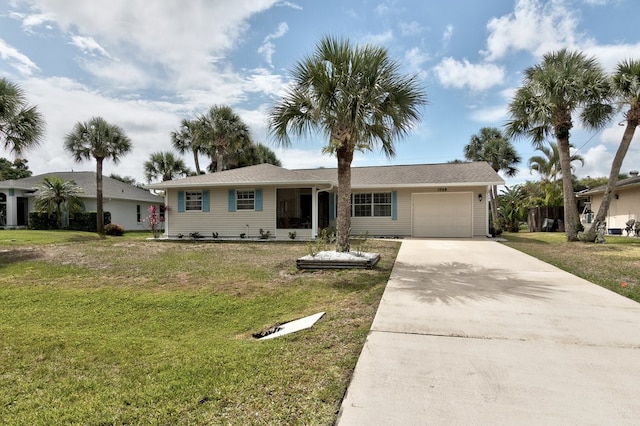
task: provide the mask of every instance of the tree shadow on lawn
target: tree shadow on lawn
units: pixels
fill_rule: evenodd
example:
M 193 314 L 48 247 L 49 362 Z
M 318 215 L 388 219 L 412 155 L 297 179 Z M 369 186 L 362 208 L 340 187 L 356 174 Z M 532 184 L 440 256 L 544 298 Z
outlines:
M 447 304 L 457 302 L 491 300 L 497 300 L 504 297 L 515 297 L 536 300 L 546 300 L 553 291 L 553 286 L 534 281 L 529 281 L 510 274 L 506 270 L 483 268 L 468 264 L 453 262 L 443 263 L 443 264 L 425 267 L 416 265 L 397 263 L 396 268 L 397 272 L 401 272 L 400 279 L 396 279 L 392 288 L 413 292 L 419 300 L 427 302 L 441 302 Z
M 40 259 L 44 258 L 44 253 L 40 250 L 30 247 L 25 247 L 27 248 L 0 249 L 0 268 L 6 267 L 11 264 Z

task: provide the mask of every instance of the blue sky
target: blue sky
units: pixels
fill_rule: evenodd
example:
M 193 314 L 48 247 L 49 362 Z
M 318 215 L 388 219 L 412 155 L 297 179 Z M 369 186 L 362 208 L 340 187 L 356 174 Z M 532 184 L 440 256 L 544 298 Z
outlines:
M 640 36 L 636 21 L 640 13 L 638 0 L 445 0 L 305 0 L 189 0 L 0 0 L 0 75 L 21 85 L 32 104 L 38 105 L 48 124 L 43 146 L 26 153 L 30 168 L 35 174 L 53 171 L 94 170 L 93 162 L 75 163 L 63 149 L 63 139 L 76 122 L 99 116 L 122 127 L 133 142 L 133 151 L 116 164 L 105 161 L 105 171 L 144 180 L 142 164 L 152 152 L 171 150 L 170 131 L 177 128 L 182 118 L 193 118 L 215 104 L 229 104 L 250 126 L 254 140 L 271 146 L 286 168 L 336 167 L 336 159 L 320 152 L 327 140 L 315 135 L 294 141 L 288 150 L 273 145 L 267 136 L 266 113 L 286 88 L 294 63 L 312 51 L 323 35 L 343 36 L 358 44 L 371 43 L 386 47 L 405 73 L 417 73 L 429 97 L 420 125 L 406 138 L 397 143 L 397 157 L 389 159 L 379 152 L 356 154 L 353 166 L 425 163 L 440 163 L 462 158 L 463 145 L 484 126 L 502 127 L 507 119 L 506 106 L 521 82 L 523 70 L 539 61 L 544 53 L 566 47 L 597 57 L 609 72 L 621 59 L 640 58 Z M 576 122 L 571 140 L 585 160 L 585 165 L 576 169 L 577 176 L 605 176 L 622 134 L 620 119 L 599 133 L 583 131 Z M 507 180 L 508 186 L 537 177 L 527 169 L 527 160 L 536 153 L 527 140 L 513 141 L 523 160 L 518 177 Z M 637 134 L 622 169 L 626 172 L 640 166 L 640 149 Z M 192 157 L 187 155 L 184 160 L 192 167 Z M 11 156 L 0 149 L 0 156 Z

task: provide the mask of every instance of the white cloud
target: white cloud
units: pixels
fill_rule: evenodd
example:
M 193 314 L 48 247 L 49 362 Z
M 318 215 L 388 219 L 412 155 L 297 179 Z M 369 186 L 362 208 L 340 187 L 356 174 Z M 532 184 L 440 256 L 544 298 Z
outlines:
M 0 58 L 6 61 L 19 72 L 22 76 L 30 76 L 33 72 L 39 70 L 38 66 L 34 63 L 25 55 L 20 52 L 15 48 L 6 43 L 4 40 L 0 39 Z
M 393 33 L 390 29 L 386 31 L 378 34 L 368 34 L 362 37 L 362 43 L 374 45 L 385 45 L 389 43 L 393 40 Z
M 406 36 L 416 36 L 420 34 L 424 29 L 416 20 L 411 22 L 402 22 L 399 24 L 400 30 L 401 35 Z
M 483 107 L 473 111 L 470 115 L 470 118 L 475 122 L 487 124 L 505 122 L 507 118 L 507 106 L 494 106 L 492 107 Z
M 579 19 L 574 11 L 563 0 L 553 0 L 543 3 L 539 0 L 517 0 L 513 13 L 500 17 L 491 19 L 487 25 L 490 34 L 487 40 L 487 49 L 481 52 L 488 61 L 494 61 L 502 58 L 511 51 L 527 51 L 540 58 L 544 53 L 564 47 L 574 48 L 577 44 L 576 36 Z
M 452 25 L 447 25 L 445 31 L 444 30 L 442 37 L 442 41 L 446 46 L 452 37 L 454 32 L 454 26 Z
M 71 37 L 71 44 L 75 46 L 82 51 L 87 54 L 94 56 L 97 54 L 109 58 L 110 56 L 106 50 L 97 42 L 95 40 L 93 37 L 86 37 L 75 35 Z
M 263 43 L 258 50 L 258 53 L 262 54 L 265 60 L 269 66 L 273 68 L 272 57 L 275 52 L 275 45 L 270 41 L 279 38 L 283 36 L 288 32 L 289 28 L 285 22 L 281 22 L 278 26 L 277 30 L 273 33 L 266 36 Z
M 405 52 L 404 58 L 410 72 L 417 74 L 422 78 L 426 77 L 427 72 L 423 70 L 422 65 L 430 59 L 429 55 L 421 50 L 419 47 L 415 47 Z
M 476 92 L 483 91 L 495 86 L 504 83 L 505 72 L 503 68 L 491 63 L 473 64 L 466 59 L 458 61 L 450 57 L 445 58 L 437 65 L 433 69 L 439 82 L 445 87 L 461 89 L 466 87 Z

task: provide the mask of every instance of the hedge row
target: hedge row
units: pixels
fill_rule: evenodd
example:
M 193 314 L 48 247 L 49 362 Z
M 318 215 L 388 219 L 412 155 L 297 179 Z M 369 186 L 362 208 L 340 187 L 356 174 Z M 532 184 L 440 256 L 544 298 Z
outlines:
M 96 222 L 97 224 L 97 212 L 81 212 L 72 214 L 69 219 L 69 226 L 65 229 L 90 232 L 97 232 Z M 34 211 L 29 213 L 29 229 L 42 230 L 58 229 L 56 213 L 51 213 Z M 104 224 L 106 225 L 111 223 L 111 216 L 110 212 L 104 212 Z

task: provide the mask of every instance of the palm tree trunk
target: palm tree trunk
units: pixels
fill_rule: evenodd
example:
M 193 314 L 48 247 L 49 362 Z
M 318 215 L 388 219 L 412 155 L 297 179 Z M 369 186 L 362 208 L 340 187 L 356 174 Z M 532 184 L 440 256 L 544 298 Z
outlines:
M 353 158 L 353 149 L 342 147 L 336 151 L 338 162 L 338 202 L 336 232 L 337 230 L 336 250 L 340 252 L 348 252 L 350 249 L 351 215 L 351 165 Z
M 498 220 L 497 193 L 497 186 L 493 185 L 490 189 L 489 194 L 490 199 L 489 201 L 492 217 L 491 219 L 492 221 L 491 225 L 494 230 L 494 232 L 498 231 L 497 226 Z
M 97 231 L 100 235 L 104 233 L 103 200 L 103 181 L 102 176 L 103 162 L 103 158 L 96 158 L 97 167 L 96 186 L 97 210 Z
M 196 173 L 198 175 L 202 174 L 201 173 L 199 162 L 199 158 L 197 148 L 193 148 L 194 161 L 195 165 Z
M 564 222 L 566 238 L 567 242 L 577 241 L 577 225 L 579 221 L 576 198 L 574 194 L 571 169 L 570 150 L 569 138 L 557 138 L 562 175 L 564 210 Z
M 583 240 L 590 242 L 594 242 L 597 235 L 597 227 L 599 223 L 605 223 L 614 189 L 617 184 L 621 167 L 634 135 L 636 127 L 638 126 L 640 118 L 640 105 L 630 110 L 627 114 L 627 123 L 620 145 L 619 145 L 612 163 L 609 179 L 603 195 L 603 200 L 600 206 L 590 229 L 586 231 Z

